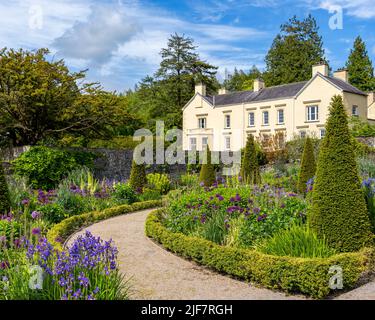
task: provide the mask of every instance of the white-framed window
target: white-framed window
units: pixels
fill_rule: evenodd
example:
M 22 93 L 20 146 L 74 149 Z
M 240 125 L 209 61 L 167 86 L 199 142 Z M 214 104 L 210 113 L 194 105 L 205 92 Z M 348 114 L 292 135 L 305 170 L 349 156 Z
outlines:
M 231 148 L 231 138 L 228 136 L 226 136 L 225 139 L 225 148 L 226 150 L 230 150 Z
M 325 137 L 326 133 L 326 129 L 325 128 L 321 128 L 319 131 L 319 134 L 321 139 Z
M 279 109 L 278 111 L 277 109 L 277 123 L 280 124 L 284 124 L 284 111 L 283 109 Z
M 310 105 L 312 106 L 307 106 L 307 121 L 318 121 L 319 117 L 318 112 L 318 106 L 316 105 Z
M 358 107 L 357 105 L 353 105 L 352 108 L 352 116 L 359 116 Z
M 202 148 L 203 150 L 207 147 L 208 143 L 208 137 L 202 137 Z
M 307 137 L 306 136 L 306 131 L 304 130 L 302 130 L 298 133 L 300 133 L 300 137 L 303 138 Z
M 206 118 L 202 117 L 200 118 L 198 118 L 198 128 L 202 129 L 206 128 L 207 122 Z
M 248 115 L 248 126 L 250 127 L 255 126 L 255 114 L 254 112 L 250 112 Z
M 231 126 L 231 119 L 230 115 L 225 115 L 225 128 L 230 128 Z
M 263 125 L 269 125 L 269 111 L 263 111 L 262 114 Z
M 191 150 L 195 151 L 197 148 L 197 139 L 195 137 L 191 137 L 190 140 L 190 150 Z

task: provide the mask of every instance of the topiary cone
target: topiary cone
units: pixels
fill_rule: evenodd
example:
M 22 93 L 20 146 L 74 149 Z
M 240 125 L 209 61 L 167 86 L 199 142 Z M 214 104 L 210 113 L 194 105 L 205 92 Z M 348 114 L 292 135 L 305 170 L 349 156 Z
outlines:
M 298 182 L 297 188 L 300 193 L 306 193 L 306 184 L 309 180 L 315 176 L 316 166 L 314 152 L 314 148 L 311 140 L 309 136 L 305 140 L 304 148 L 302 157 L 301 166 Z
M 261 182 L 256 147 L 255 143 L 254 138 L 251 134 L 247 137 L 247 141 L 242 159 L 241 171 L 240 171 L 242 179 L 246 184 L 257 184 Z
M 203 162 L 201 167 L 199 179 L 199 182 L 204 184 L 204 186 L 209 187 L 213 185 L 216 180 L 215 172 L 214 167 L 211 160 L 211 152 L 208 146 L 207 146 L 204 152 L 204 159 L 207 160 Z
M 0 214 L 4 214 L 9 212 L 11 206 L 10 202 L 10 198 L 9 191 L 4 172 L 1 159 L 0 160 Z

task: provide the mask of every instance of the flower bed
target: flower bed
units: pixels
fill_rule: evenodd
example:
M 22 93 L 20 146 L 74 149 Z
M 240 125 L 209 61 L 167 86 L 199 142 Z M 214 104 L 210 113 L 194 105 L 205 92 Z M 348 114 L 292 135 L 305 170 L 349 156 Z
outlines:
M 106 209 L 100 212 L 96 211 L 74 216 L 68 218 L 57 224 L 50 229 L 47 235 L 47 238 L 52 245 L 56 248 L 62 248 L 62 244 L 70 235 L 83 228 L 93 224 L 99 221 L 103 220 L 120 215 L 132 212 L 161 206 L 162 202 L 161 200 L 153 200 L 149 201 L 133 203 L 132 205 L 124 205 Z
M 211 268 L 247 281 L 253 281 L 269 288 L 284 290 L 288 292 L 305 294 L 315 298 L 323 298 L 333 292 L 329 285 L 329 281 L 332 275 L 329 271 L 332 266 L 338 266 L 342 268 L 344 290 L 352 288 L 360 281 L 362 275 L 374 267 L 374 250 L 365 248 L 359 252 L 338 254 L 327 258 L 302 258 L 268 255 L 255 250 L 219 245 L 199 237 L 185 235 L 180 232 L 172 232 L 165 227 L 162 222 L 162 210 L 158 210 L 151 213 L 146 222 L 146 235 L 163 245 L 167 249 L 184 257 Z

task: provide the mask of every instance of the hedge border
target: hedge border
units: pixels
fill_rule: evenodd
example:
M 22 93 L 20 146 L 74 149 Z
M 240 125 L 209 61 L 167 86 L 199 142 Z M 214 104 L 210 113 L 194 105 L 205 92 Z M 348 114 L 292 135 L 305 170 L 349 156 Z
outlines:
M 105 209 L 102 211 L 93 211 L 91 212 L 73 216 L 63 220 L 59 223 L 55 225 L 48 231 L 47 236 L 48 241 L 57 249 L 61 250 L 63 248 L 63 244 L 70 236 L 76 232 L 97 222 L 121 215 L 146 209 L 148 209 L 162 206 L 162 200 L 149 200 L 151 201 L 137 202 L 130 205 L 123 205 Z
M 329 287 L 329 279 L 334 275 L 328 272 L 331 266 L 340 266 L 342 269 L 344 290 L 355 287 L 367 272 L 373 270 L 375 263 L 375 250 L 371 248 L 365 248 L 358 252 L 338 254 L 328 258 L 305 258 L 285 257 L 269 255 L 253 250 L 221 246 L 204 239 L 185 235 L 181 233 L 175 233 L 167 229 L 162 223 L 162 210 L 154 210 L 147 218 L 145 229 L 146 235 L 159 243 L 165 248 L 179 255 L 216 270 L 246 281 L 254 282 L 271 289 L 280 289 L 290 293 L 301 293 L 317 299 L 321 299 L 334 292 Z

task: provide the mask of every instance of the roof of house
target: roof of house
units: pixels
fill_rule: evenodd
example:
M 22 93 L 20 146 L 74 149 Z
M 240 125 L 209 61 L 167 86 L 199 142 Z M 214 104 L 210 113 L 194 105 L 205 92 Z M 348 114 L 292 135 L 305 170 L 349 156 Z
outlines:
M 270 100 L 275 100 L 284 98 L 288 98 L 296 96 L 305 86 L 309 81 L 300 82 L 264 88 L 257 92 L 252 91 L 248 91 L 236 92 L 226 94 L 210 96 L 205 97 L 209 103 L 215 106 L 220 106 L 244 103 L 255 102 Z M 323 77 L 337 87 L 346 92 L 362 95 L 366 95 L 366 94 L 348 83 L 342 80 L 337 78 L 321 76 Z

